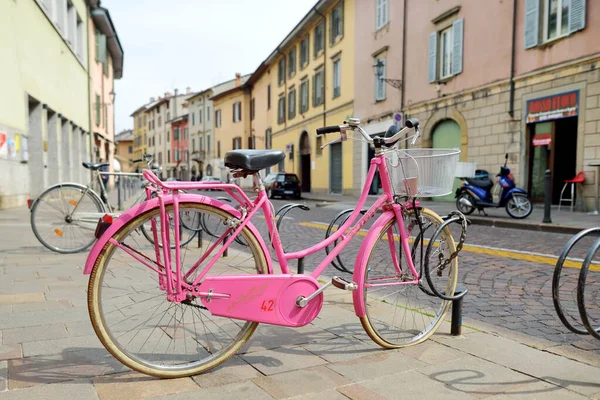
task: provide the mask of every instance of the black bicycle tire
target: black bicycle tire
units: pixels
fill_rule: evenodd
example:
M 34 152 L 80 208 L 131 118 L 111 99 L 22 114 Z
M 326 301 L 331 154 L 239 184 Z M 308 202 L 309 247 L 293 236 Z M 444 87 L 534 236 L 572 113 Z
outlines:
M 577 242 L 592 232 L 600 231 L 600 227 L 589 228 L 578 233 L 571 238 L 564 246 L 555 266 L 552 282 L 552 296 L 554 307 L 558 317 L 565 327 L 574 333 L 582 335 L 590 334 L 587 331 L 576 328 L 567 320 L 560 303 L 559 287 L 562 269 L 564 263 L 567 258 L 570 251 Z
M 67 183 L 65 184 L 56 185 L 47 189 L 37 197 L 30 211 L 30 225 L 35 236 L 42 245 L 52 251 L 63 254 L 70 254 L 80 252 L 88 248 L 96 241 L 96 237 L 92 234 L 92 238 L 88 244 L 72 249 L 66 250 L 56 247 L 50 245 L 43 240 L 37 229 L 35 221 L 35 217 L 37 214 L 37 208 L 40 203 L 40 199 L 52 191 L 68 187 L 72 187 L 81 190 L 85 190 L 87 187 L 77 184 Z M 108 212 L 106 207 L 100 198 L 93 190 L 88 188 L 87 192 L 84 193 L 92 199 L 98 210 L 99 214 Z
M 588 333 L 597 339 L 600 339 L 600 328 L 594 328 L 591 323 L 586 312 L 585 301 L 585 286 L 589 268 L 594 256 L 600 248 L 600 238 L 598 238 L 590 248 L 582 265 L 579 276 L 577 290 L 577 302 L 580 315 L 582 322 Z

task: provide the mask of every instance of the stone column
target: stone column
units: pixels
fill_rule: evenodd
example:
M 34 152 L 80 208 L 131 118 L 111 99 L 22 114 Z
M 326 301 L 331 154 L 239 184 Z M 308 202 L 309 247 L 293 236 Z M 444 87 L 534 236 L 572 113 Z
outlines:
M 53 185 L 59 182 L 60 164 L 60 138 L 61 130 L 59 125 L 60 119 L 57 113 L 47 110 L 48 130 L 47 138 L 48 158 L 47 168 L 48 172 L 48 185 Z
M 80 128 L 73 126 L 72 132 L 71 149 L 70 159 L 72 160 L 71 171 L 71 177 L 74 182 L 81 182 L 81 168 L 82 170 L 80 159 Z
M 44 139 L 42 129 L 45 111 L 41 103 L 35 101 L 30 98 L 29 105 L 28 130 L 28 147 L 29 159 L 28 164 L 29 168 L 30 194 L 31 198 L 37 197 L 44 190 Z
M 72 125 L 65 119 L 61 119 L 61 134 L 60 155 L 61 153 L 60 177 L 61 181 L 68 182 L 73 180 L 71 171 L 73 167 L 70 149 L 72 148 Z

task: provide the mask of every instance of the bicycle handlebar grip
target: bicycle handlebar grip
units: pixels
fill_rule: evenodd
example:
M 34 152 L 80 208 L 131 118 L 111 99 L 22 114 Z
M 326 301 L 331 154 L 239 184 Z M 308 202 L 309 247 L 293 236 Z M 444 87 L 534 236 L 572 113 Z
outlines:
M 143 159 L 135 159 L 137 160 L 133 160 L 130 162 L 134 163 L 138 163 L 144 161 Z
M 335 125 L 337 126 L 327 126 L 315 129 L 318 135 L 323 135 L 328 133 L 332 133 L 341 132 L 341 129 L 339 125 Z
M 405 126 L 409 128 L 417 128 L 419 125 L 419 120 L 416 118 L 408 118 L 405 123 Z

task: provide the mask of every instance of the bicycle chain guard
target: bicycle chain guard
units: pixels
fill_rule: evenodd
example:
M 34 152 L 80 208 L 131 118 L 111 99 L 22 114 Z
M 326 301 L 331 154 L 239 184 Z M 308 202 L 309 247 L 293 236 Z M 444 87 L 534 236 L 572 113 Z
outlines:
M 206 292 L 212 293 L 212 297 L 204 296 L 199 296 L 203 306 L 207 308 L 211 314 L 241 320 L 292 327 L 299 327 L 304 326 L 313 321 L 320 312 L 323 302 L 323 293 L 321 293 L 308 302 L 305 307 L 299 307 L 295 304 L 298 298 L 311 296 L 321 286 L 313 277 L 306 275 L 280 274 L 276 275 L 233 275 L 209 276 L 200 284 Z

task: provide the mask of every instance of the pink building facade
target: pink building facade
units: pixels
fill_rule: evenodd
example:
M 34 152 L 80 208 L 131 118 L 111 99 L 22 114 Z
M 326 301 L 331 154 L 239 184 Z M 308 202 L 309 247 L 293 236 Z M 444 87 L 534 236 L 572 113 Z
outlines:
M 184 114 L 170 121 L 171 125 L 171 143 L 170 154 L 171 162 L 175 164 L 171 176 L 175 177 L 182 180 L 190 180 L 190 151 L 189 147 L 188 114 Z
M 356 73 L 355 115 L 365 121 L 369 134 L 381 133 L 396 118 L 417 117 L 421 120 L 424 147 L 460 147 L 462 161 L 474 162 L 494 175 L 508 152 L 510 166 L 519 185 L 530 191 L 534 201 L 543 199 L 543 171 L 552 170 L 553 197 L 556 204 L 564 180 L 573 178 L 578 171 L 586 171 L 586 182 L 578 193 L 580 207 L 594 208 L 594 186 L 596 169 L 589 164 L 600 160 L 600 42 L 600 3 L 587 0 L 495 0 L 482 2 L 477 0 L 422 2 L 415 1 L 367 0 L 357 4 Z M 365 169 L 369 156 L 367 149 L 357 144 L 355 150 L 364 160 L 358 168 Z M 385 64 L 385 70 L 374 68 L 379 59 Z M 378 74 L 386 85 L 383 92 Z
M 100 2 L 96 0 L 87 0 L 90 6 L 89 23 L 89 56 L 90 123 L 92 134 L 92 158 L 96 161 L 103 160 L 111 163 L 111 171 L 113 167 L 113 161 L 115 150 L 114 136 L 115 138 L 114 107 L 116 94 L 114 88 L 114 80 L 122 78 L 123 68 L 123 50 L 109 13 L 107 9 L 100 7 Z

